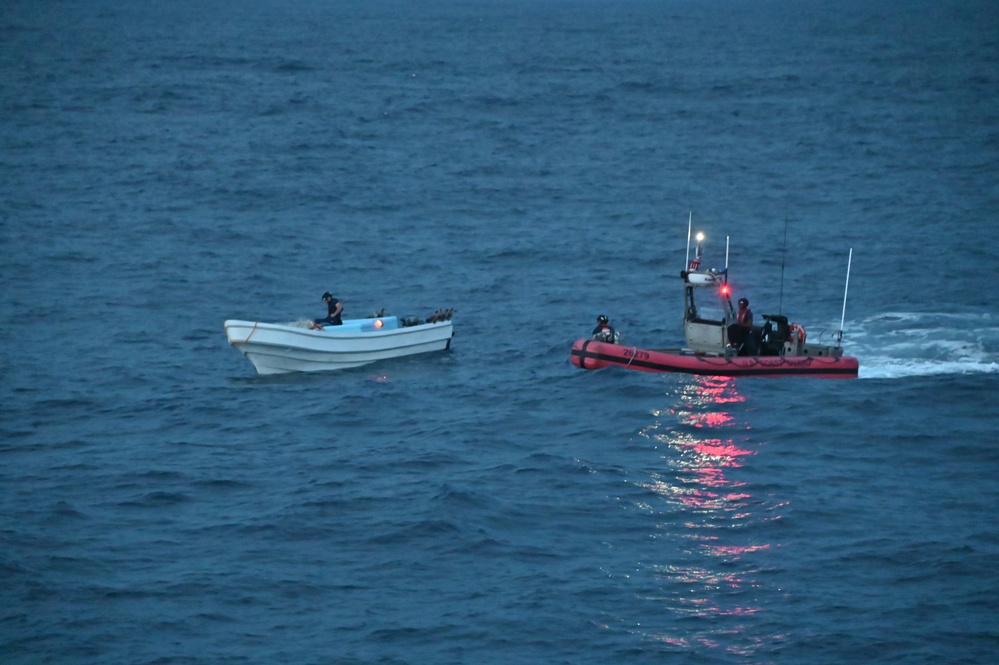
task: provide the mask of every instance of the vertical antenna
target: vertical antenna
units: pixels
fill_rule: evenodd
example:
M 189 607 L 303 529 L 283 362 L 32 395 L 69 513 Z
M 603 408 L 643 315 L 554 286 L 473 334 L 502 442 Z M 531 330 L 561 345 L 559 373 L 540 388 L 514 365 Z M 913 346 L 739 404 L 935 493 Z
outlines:
M 782 251 L 782 259 L 779 296 L 779 302 L 778 313 L 782 316 L 782 306 L 783 294 L 784 278 L 786 255 L 787 237 L 787 233 L 789 221 L 789 218 L 785 217 L 785 224 L 784 237 Z
M 848 290 L 850 273 L 852 262 L 852 248 L 850 248 L 848 262 L 846 281 L 844 292 L 843 309 L 841 319 L 841 324 L 839 332 L 839 341 L 842 341 L 843 332 L 845 324 L 845 314 Z
M 692 211 L 689 212 L 688 225 L 687 249 L 684 267 L 684 270 L 689 270 L 689 253 L 691 236 L 692 226 Z

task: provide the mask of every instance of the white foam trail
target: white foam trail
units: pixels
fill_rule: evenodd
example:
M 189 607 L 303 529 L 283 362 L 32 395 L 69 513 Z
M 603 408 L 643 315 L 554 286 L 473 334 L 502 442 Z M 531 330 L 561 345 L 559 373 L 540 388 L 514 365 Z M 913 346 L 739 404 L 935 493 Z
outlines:
M 887 312 L 850 326 L 844 344 L 846 352 L 859 358 L 860 362 L 859 378 L 898 378 L 954 374 L 999 373 L 999 321 L 992 313 L 927 313 Z
M 999 372 L 999 363 L 957 362 L 901 362 L 885 359 L 862 359 L 858 376 L 862 379 L 904 378 L 908 377 L 959 374 L 994 373 Z

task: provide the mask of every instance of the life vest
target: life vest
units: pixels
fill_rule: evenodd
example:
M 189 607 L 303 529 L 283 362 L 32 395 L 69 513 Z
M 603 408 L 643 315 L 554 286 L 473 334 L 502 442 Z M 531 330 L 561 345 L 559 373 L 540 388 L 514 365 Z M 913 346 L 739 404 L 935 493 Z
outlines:
M 607 343 L 616 344 L 621 336 L 610 326 L 602 326 L 595 330 L 592 339 Z
M 803 326 L 797 323 L 792 323 L 789 328 L 787 341 L 791 342 L 793 344 L 804 344 L 807 338 L 807 334 Z

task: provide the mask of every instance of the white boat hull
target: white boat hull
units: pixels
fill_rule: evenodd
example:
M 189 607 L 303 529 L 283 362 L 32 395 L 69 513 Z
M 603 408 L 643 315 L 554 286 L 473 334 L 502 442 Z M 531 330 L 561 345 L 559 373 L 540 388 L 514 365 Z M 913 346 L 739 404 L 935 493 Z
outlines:
M 377 361 L 449 349 L 454 327 L 450 320 L 411 326 L 399 327 L 392 317 L 384 317 L 382 328 L 375 328 L 374 319 L 348 320 L 341 326 L 332 326 L 317 330 L 291 325 L 235 320 L 227 320 L 224 324 L 229 343 L 247 357 L 261 375 L 339 370 L 366 365 Z

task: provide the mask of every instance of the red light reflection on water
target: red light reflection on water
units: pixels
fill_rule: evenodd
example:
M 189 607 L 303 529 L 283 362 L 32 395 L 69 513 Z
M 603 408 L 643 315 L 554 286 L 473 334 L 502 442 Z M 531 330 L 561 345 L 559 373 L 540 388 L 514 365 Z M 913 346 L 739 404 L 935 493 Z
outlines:
M 735 390 L 735 380 L 710 378 L 689 385 L 682 391 L 680 403 L 672 409 L 660 411 L 655 415 L 673 414 L 680 425 L 695 430 L 710 430 L 706 432 L 673 430 L 666 434 L 652 433 L 652 438 L 666 444 L 670 450 L 671 466 L 680 473 L 671 481 L 659 478 L 650 486 L 653 491 L 679 501 L 698 514 L 730 510 L 742 505 L 749 495 L 738 490 L 744 484 L 725 477 L 726 469 L 741 467 L 742 458 L 756 453 L 737 446 L 733 440 L 703 435 L 715 430 L 729 429 L 738 426 L 733 416 L 724 406 L 744 402 L 745 398 Z
M 673 615 L 719 619 L 748 618 L 762 610 L 752 599 L 759 585 L 754 579 L 753 555 L 772 549 L 769 543 L 752 542 L 738 531 L 742 527 L 778 517 L 769 512 L 762 516 L 759 502 L 746 482 L 731 477 L 732 471 L 743 466 L 756 452 L 742 447 L 737 441 L 750 439 L 753 428 L 743 419 L 745 396 L 738 391 L 734 378 L 700 378 L 681 389 L 674 406 L 653 413 L 659 420 L 642 432 L 662 450 L 667 469 L 655 474 L 646 488 L 678 507 L 678 511 L 664 511 L 668 519 L 659 528 L 670 536 L 666 541 L 678 544 L 681 550 L 670 555 L 671 564 L 653 567 L 665 594 L 666 609 Z M 667 644 L 697 648 L 719 649 L 733 653 L 750 653 L 767 639 L 753 634 L 748 624 L 740 623 L 675 635 L 658 634 L 650 636 Z

